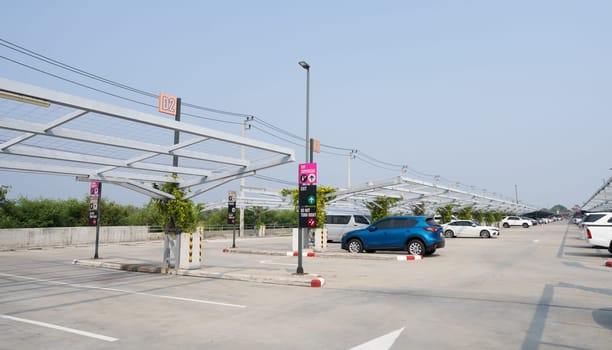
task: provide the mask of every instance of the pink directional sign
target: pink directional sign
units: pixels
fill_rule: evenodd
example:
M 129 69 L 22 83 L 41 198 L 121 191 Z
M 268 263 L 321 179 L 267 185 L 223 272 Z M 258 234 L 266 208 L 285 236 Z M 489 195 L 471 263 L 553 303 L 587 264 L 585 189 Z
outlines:
M 304 163 L 299 165 L 299 176 L 298 181 L 300 185 L 316 185 L 317 181 L 317 163 Z
M 101 187 L 99 182 L 91 182 L 90 185 L 90 195 L 93 196 L 99 196 Z

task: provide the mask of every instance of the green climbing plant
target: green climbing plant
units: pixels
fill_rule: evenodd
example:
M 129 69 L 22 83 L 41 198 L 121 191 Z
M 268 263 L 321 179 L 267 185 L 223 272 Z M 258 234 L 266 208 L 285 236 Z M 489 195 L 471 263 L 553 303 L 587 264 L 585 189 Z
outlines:
M 199 217 L 201 209 L 201 204 L 195 204 L 192 200 L 184 199 L 187 193 L 178 186 L 178 182 L 174 181 L 161 184 L 153 184 L 154 188 L 173 195 L 175 199 L 153 199 L 154 206 L 157 212 L 160 224 L 164 227 L 171 229 L 179 229 L 185 232 L 194 232 L 199 221 Z M 173 176 L 173 180 L 177 180 L 177 176 Z

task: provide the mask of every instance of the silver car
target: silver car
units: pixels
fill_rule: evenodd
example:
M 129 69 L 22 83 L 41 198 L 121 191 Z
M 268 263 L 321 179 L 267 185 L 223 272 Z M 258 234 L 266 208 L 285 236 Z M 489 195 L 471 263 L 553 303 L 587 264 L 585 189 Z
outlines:
M 327 238 L 329 242 L 340 242 L 343 234 L 350 231 L 367 227 L 371 223 L 367 216 L 360 213 L 347 211 L 339 211 L 335 210 L 333 211 L 327 211 L 325 227 L 327 230 Z

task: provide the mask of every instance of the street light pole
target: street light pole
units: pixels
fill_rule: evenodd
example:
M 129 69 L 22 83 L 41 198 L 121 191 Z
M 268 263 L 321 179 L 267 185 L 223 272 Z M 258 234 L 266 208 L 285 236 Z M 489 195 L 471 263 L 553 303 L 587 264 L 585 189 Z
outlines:
M 313 160 L 308 157 L 310 156 L 309 147 L 310 140 L 309 137 L 309 94 L 310 68 L 309 64 L 304 61 L 300 61 L 299 64 L 302 67 L 307 70 L 306 93 L 306 125 L 305 148 L 305 162 L 310 162 Z
M 308 163 L 312 161 L 309 157 L 310 156 L 309 147 L 310 143 L 309 134 L 309 94 L 310 68 L 309 64 L 304 61 L 301 61 L 297 63 L 307 71 L 306 92 L 306 125 L 305 148 L 305 163 Z M 302 252 L 304 237 L 304 232 L 308 232 L 308 230 L 300 228 L 298 234 L 298 265 L 296 273 L 299 274 L 303 274 L 304 272 L 302 264 Z

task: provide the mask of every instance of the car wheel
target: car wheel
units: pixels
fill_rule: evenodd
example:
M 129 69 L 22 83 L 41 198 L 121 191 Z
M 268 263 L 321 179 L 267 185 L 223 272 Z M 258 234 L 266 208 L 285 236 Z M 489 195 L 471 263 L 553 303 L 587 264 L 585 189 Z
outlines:
M 507 223 L 504 223 L 503 226 L 504 228 L 508 228 L 511 226 Z
M 424 243 L 417 239 L 413 239 L 408 242 L 407 246 L 407 250 L 409 254 L 414 255 L 424 255 L 425 250 L 425 246 Z
M 444 232 L 444 236 L 447 238 L 453 238 L 454 236 L 454 232 L 452 230 L 448 230 Z
M 480 232 L 480 237 L 483 238 L 490 238 L 490 233 L 486 230 L 484 230 Z
M 523 223 L 522 226 L 524 228 L 528 228 L 529 226 L 529 224 L 525 223 Z
M 361 253 L 363 250 L 363 246 L 362 242 L 358 239 L 352 239 L 348 242 L 347 247 L 347 251 L 350 253 Z
M 609 249 L 608 250 L 610 251 L 608 252 L 612 254 L 612 240 L 610 243 Z

